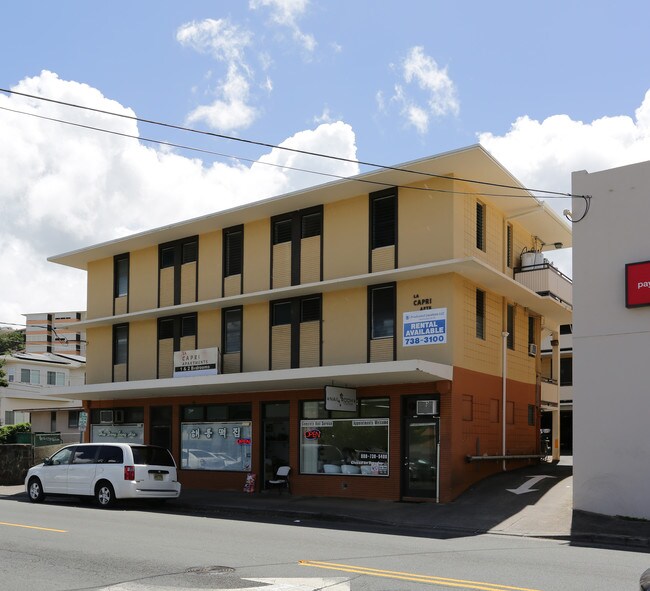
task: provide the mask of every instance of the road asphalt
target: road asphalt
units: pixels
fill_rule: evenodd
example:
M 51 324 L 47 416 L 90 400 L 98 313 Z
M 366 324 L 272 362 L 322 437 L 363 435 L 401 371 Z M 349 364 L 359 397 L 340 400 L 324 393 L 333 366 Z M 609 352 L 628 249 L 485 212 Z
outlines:
M 650 551 L 650 521 L 613 517 L 572 510 L 572 457 L 557 462 L 536 464 L 529 467 L 498 474 L 479 482 L 451 503 L 439 504 L 432 502 L 402 502 L 297 496 L 275 490 L 258 493 L 231 491 L 183 490 L 180 499 L 168 500 L 164 510 L 188 514 L 266 521 L 287 520 L 346 527 L 442 538 L 458 537 L 488 533 L 493 534 L 565 540 L 574 544 L 603 546 Z M 0 497 L 27 502 L 27 497 L 23 486 L 0 486 Z

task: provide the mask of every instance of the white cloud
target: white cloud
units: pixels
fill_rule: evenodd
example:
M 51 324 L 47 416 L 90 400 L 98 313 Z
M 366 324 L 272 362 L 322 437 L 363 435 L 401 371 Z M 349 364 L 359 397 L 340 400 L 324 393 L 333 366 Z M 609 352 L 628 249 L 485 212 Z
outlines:
M 303 33 L 298 25 L 297 21 L 306 11 L 309 4 L 309 0 L 250 0 L 249 5 L 251 9 L 255 10 L 262 7 L 270 9 L 271 15 L 271 19 L 275 24 L 286 27 L 292 32 L 293 38 L 309 52 L 313 52 L 318 44 L 312 34 Z
M 580 170 L 597 171 L 650 159 L 650 91 L 648 91 L 634 118 L 624 115 L 603 117 L 590 122 L 575 121 L 566 115 L 554 115 L 540 122 L 527 116 L 519 117 L 507 132 L 501 136 L 488 132 L 479 134 L 479 141 L 487 149 L 526 186 L 539 189 L 571 192 L 571 172 Z M 571 273 L 569 253 L 550 253 L 549 258 L 561 261 L 565 271 Z M 559 213 L 572 206 L 569 199 L 549 199 L 549 204 Z
M 314 123 L 320 124 L 323 123 L 331 123 L 333 120 L 329 107 L 325 106 L 322 111 L 320 115 L 314 117 Z
M 327 181 L 331 179 L 269 166 L 215 163 L 208 165 L 198 159 L 181 155 L 167 148 L 158 149 L 144 145 L 136 140 L 67 126 L 0 110 L 0 176 L 3 180 L 3 189 L 0 193 L 0 214 L 3 224 L 0 240 L 5 281 L 0 300 L 0 321 L 21 323 L 22 313 L 85 309 L 85 274 L 46 262 L 47 257 L 135 232 L 171 223 Z M 56 74 L 44 71 L 38 76 L 21 81 L 13 90 L 130 115 L 134 113 L 87 85 L 59 79 Z M 138 136 L 137 122 L 18 97 L 0 95 L 0 106 L 83 123 Z M 351 158 L 356 154 L 354 133 L 348 125 L 336 122 L 298 133 L 283 142 L 285 146 Z M 343 175 L 356 174 L 356 165 L 273 149 L 259 160 L 279 165 L 313 169 Z
M 460 108 L 456 87 L 454 83 L 449 76 L 446 68 L 440 68 L 435 60 L 424 53 L 423 47 L 415 46 L 409 51 L 407 56 L 400 65 L 399 71 L 406 85 L 396 84 L 390 101 L 399 105 L 401 114 L 409 125 L 413 126 L 421 135 L 428 132 L 431 116 L 440 117 L 450 115 L 458 115 Z M 383 101 L 379 103 L 380 108 L 384 106 Z M 390 69 L 397 69 L 392 64 Z
M 254 73 L 245 60 L 245 50 L 251 43 L 252 36 L 250 32 L 231 23 L 226 19 L 207 19 L 203 21 L 187 23 L 178 29 L 176 38 L 181 44 L 201 53 L 207 53 L 217 60 L 227 64 L 226 78 L 218 82 L 215 92 L 217 98 L 211 104 L 197 106 L 187 117 L 187 123 L 204 122 L 212 128 L 224 132 L 247 128 L 255 121 L 259 113 L 257 109 L 250 104 L 250 81 Z M 271 89 L 267 77 L 267 91 Z

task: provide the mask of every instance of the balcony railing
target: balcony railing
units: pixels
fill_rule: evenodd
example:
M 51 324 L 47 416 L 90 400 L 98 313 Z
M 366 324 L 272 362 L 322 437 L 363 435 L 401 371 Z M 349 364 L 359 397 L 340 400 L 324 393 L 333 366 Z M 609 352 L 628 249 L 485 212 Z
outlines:
M 519 267 L 514 269 L 514 279 L 523 285 L 542 296 L 548 296 L 567 305 L 572 306 L 572 280 L 547 261 L 542 264 Z
M 541 383 L 541 401 L 542 405 L 553 406 L 557 407 L 559 404 L 559 387 L 557 383 L 553 381 L 549 381 L 543 380 Z

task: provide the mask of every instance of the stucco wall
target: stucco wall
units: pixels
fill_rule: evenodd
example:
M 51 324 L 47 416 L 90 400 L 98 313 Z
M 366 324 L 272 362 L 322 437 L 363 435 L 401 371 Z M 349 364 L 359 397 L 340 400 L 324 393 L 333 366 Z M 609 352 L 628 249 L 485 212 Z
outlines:
M 646 432 L 650 406 L 645 369 L 650 348 L 650 307 L 627 309 L 625 305 L 625 264 L 650 260 L 650 248 L 647 237 L 650 202 L 647 191 L 650 186 L 650 162 L 590 174 L 583 171 L 573 174 L 573 193 L 592 195 L 591 207 L 584 219 L 574 224 L 573 275 L 574 314 L 573 335 L 574 359 L 573 371 L 574 415 L 574 508 L 604 514 L 650 519 L 650 503 L 647 492 L 647 482 L 650 465 Z M 572 206 L 573 219 L 579 219 L 585 210 L 584 201 L 575 197 Z

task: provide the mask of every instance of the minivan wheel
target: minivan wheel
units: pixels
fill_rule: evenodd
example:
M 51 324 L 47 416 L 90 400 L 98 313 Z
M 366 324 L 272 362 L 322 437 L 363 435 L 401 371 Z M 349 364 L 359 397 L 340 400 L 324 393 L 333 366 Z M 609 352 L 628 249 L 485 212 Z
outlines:
M 28 493 L 30 501 L 34 503 L 40 503 L 44 501 L 45 497 L 42 486 L 41 481 L 35 477 L 30 479 L 28 485 Z
M 97 503 L 100 507 L 105 508 L 112 506 L 115 502 L 115 495 L 114 490 L 111 484 L 106 481 L 101 481 L 96 487 L 95 498 Z

